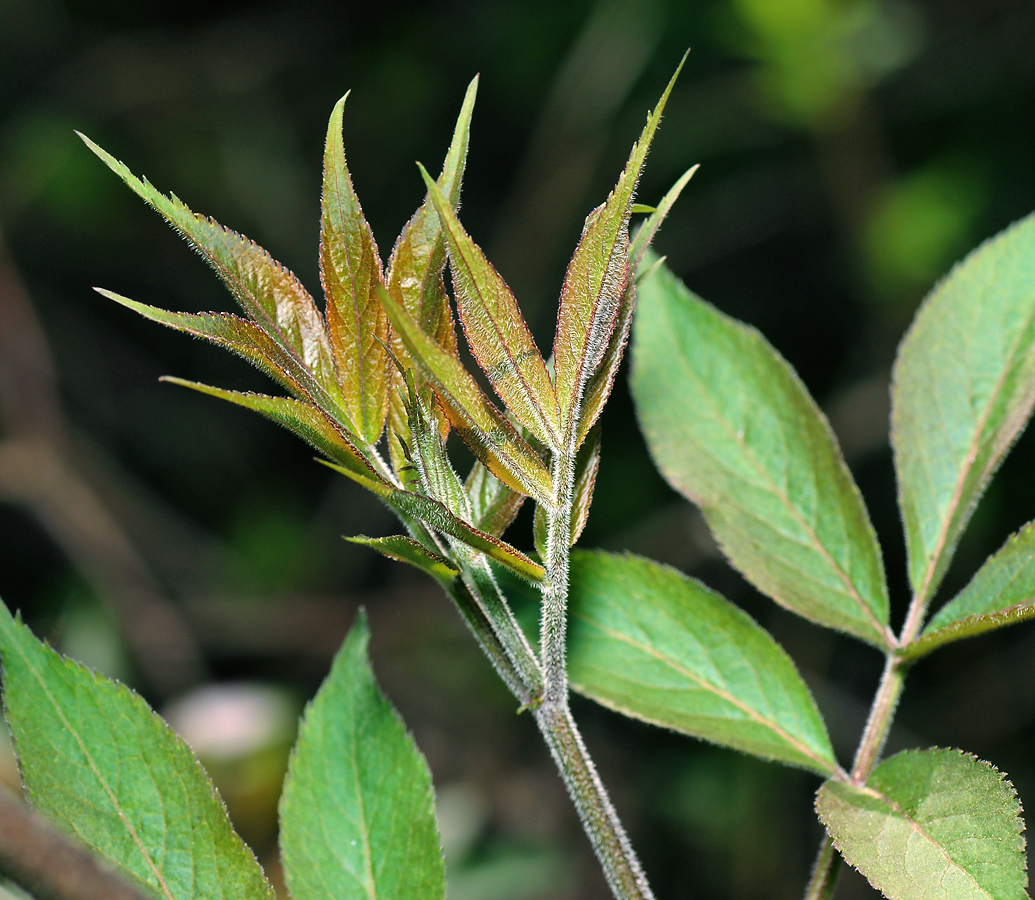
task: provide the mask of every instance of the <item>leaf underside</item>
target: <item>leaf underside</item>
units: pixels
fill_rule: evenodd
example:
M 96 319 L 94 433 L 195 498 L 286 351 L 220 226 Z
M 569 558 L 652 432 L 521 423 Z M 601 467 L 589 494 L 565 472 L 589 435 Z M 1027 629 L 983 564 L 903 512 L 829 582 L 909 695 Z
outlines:
M 234 897 L 243 900 L 272 900 L 273 892 L 251 852 L 234 832 L 217 792 L 186 744 L 133 691 L 59 655 L 41 642 L 0 603 L 0 648 L 5 706 L 28 799 L 39 811 L 68 830 L 130 878 L 166 900 Z
M 891 900 L 1027 900 L 1027 879 L 1021 809 L 1012 785 L 992 766 L 958 750 L 934 749 L 902 752 L 878 765 L 865 788 L 828 780 L 817 794 L 816 809 L 842 855 Z
M 572 555 L 569 673 L 573 689 L 619 712 L 735 749 L 829 775 L 838 768 L 825 728 L 809 691 L 786 653 L 749 616 L 703 585 L 666 566 L 636 556 L 577 551 Z
M 282 856 L 287 884 L 294 900 L 441 900 L 445 895 L 444 864 L 434 812 L 434 796 L 428 767 L 400 718 L 376 685 L 367 658 L 369 634 L 364 613 L 360 613 L 317 695 L 306 711 L 292 756 L 280 806 Z
M 892 645 L 882 558 L 869 517 L 827 423 L 793 370 L 758 332 L 716 311 L 663 267 L 640 286 L 633 342 L 632 390 L 638 417 L 655 463 L 672 486 L 698 505 L 729 561 L 760 590 L 788 608 L 820 624 L 845 631 L 883 648 Z
M 909 575 L 913 590 L 926 601 L 932 596 L 946 570 L 964 528 L 991 475 L 1029 419 L 1035 397 L 1035 218 L 1029 215 L 969 254 L 928 296 L 899 348 L 892 379 L 892 441 L 907 543 Z

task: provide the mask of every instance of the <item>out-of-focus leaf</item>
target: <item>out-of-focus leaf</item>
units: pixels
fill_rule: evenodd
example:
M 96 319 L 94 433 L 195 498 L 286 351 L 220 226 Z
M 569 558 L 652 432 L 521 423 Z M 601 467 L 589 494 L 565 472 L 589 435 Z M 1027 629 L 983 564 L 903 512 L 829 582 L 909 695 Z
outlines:
M 161 380 L 198 391 L 255 411 L 293 432 L 330 459 L 350 470 L 356 480 L 381 493 L 389 486 L 348 438 L 322 411 L 312 404 L 290 398 L 227 390 L 173 377 L 166 376 Z
M 550 376 L 512 293 L 478 246 L 464 230 L 452 208 L 422 165 L 420 170 L 443 226 L 460 317 L 471 350 L 496 391 L 514 417 L 545 443 L 555 448 L 559 445 L 557 402 Z
M 902 752 L 878 765 L 864 788 L 844 782 L 827 781 L 817 794 L 816 809 L 842 855 L 891 900 L 1028 900 L 1021 807 L 1011 784 L 992 766 L 958 750 L 932 749 Z
M 442 900 L 445 896 L 444 864 L 434 812 L 434 795 L 428 766 L 400 718 L 376 685 L 367 657 L 369 633 L 365 615 L 361 612 L 333 663 L 331 671 L 304 715 L 297 744 L 292 755 L 280 805 L 281 843 L 286 882 L 294 900 Z
M 422 331 L 414 318 L 383 290 L 380 295 L 393 327 L 402 338 L 412 358 L 431 382 L 453 426 L 478 459 L 490 469 L 496 477 L 514 489 L 548 503 L 551 492 L 551 479 L 547 469 L 538 455 L 500 411 L 489 401 L 459 360 Z
M 257 244 L 210 219 L 196 214 L 174 195 L 166 197 L 145 180 L 139 179 L 123 164 L 84 136 L 80 135 L 89 148 L 139 196 L 180 232 L 214 269 L 234 295 L 247 315 L 302 366 L 308 369 L 317 382 L 328 392 L 338 393 L 337 376 L 329 338 L 321 315 L 312 298 L 293 274 L 282 266 Z
M 600 461 L 601 433 L 598 426 L 579 449 L 576 458 L 570 545 L 574 546 L 581 535 L 587 522 Z
M 758 332 L 722 314 L 693 294 L 665 268 L 641 286 L 634 333 L 632 387 L 638 415 L 654 460 L 670 484 L 702 508 L 711 529 L 730 561 L 758 588 L 784 606 L 816 622 L 854 634 L 883 648 L 894 645 L 888 625 L 888 604 L 881 555 L 868 515 L 827 423 L 795 373 Z
M 476 461 L 465 483 L 466 490 L 470 501 L 472 514 L 472 524 L 479 530 L 497 537 L 501 536 L 514 521 L 526 497 L 512 489 L 497 478 L 481 463 Z
M 591 212 L 567 270 L 560 298 L 554 347 L 555 384 L 562 433 L 568 450 L 573 451 L 577 445 L 581 407 L 587 384 L 600 366 L 621 313 L 622 303 L 633 303 L 633 295 L 626 290 L 630 279 L 628 225 L 631 205 L 642 167 L 668 98 L 685 60 L 685 54 L 632 151 L 626 166 L 616 186 L 604 204 Z
M 374 238 L 355 193 L 345 159 L 342 135 L 343 109 L 347 94 L 334 107 L 329 122 L 325 147 L 320 250 L 321 276 L 326 297 L 326 316 L 344 399 L 356 432 L 369 444 L 375 444 L 382 432 L 387 412 L 390 375 L 389 360 L 385 347 L 388 336 L 387 319 L 375 289 L 383 284 L 380 259 Z
M 746 614 L 703 585 L 670 568 L 635 556 L 575 551 L 572 556 L 570 595 L 571 615 L 568 668 L 573 689 L 619 712 L 729 747 L 830 775 L 838 769 L 823 722 L 800 675 L 780 646 Z
M 684 173 L 662 199 L 657 208 L 651 211 L 649 218 L 643 223 L 630 243 L 629 254 L 630 267 L 635 274 L 638 270 L 644 255 L 651 244 L 659 228 L 686 185 L 700 166 L 696 164 Z
M 924 602 L 932 596 L 948 566 L 960 536 L 986 484 L 1030 416 L 1035 398 L 1035 218 L 1031 215 L 997 235 L 970 254 L 929 294 L 901 345 L 893 371 L 891 436 L 899 487 L 899 501 L 905 525 L 911 585 Z
M 479 531 L 455 515 L 443 504 L 435 500 L 412 492 L 395 491 L 389 499 L 389 503 L 408 515 L 421 520 L 433 528 L 481 552 L 530 581 L 541 582 L 545 576 L 544 569 L 515 548 L 496 537 Z
M 443 278 L 446 250 L 439 217 L 429 194 L 403 229 L 394 247 L 388 266 L 387 289 L 418 322 L 423 330 L 447 350 L 456 353 L 457 341 Z M 455 210 L 458 206 L 468 147 L 470 125 L 478 84 L 477 75 L 469 84 L 438 182 L 439 188 Z M 395 390 L 391 391 L 389 410 L 390 450 L 397 472 L 405 464 L 400 445 L 409 441 L 409 430 L 405 412 L 406 398 L 401 373 L 392 369 Z M 399 360 L 408 360 L 408 351 L 399 336 L 392 331 L 391 348 Z M 444 438 L 448 430 L 448 421 L 442 412 L 435 408 L 436 420 Z M 417 386 L 421 390 L 419 370 Z
M 347 538 L 350 542 L 370 547 L 389 558 L 409 564 L 432 576 L 439 582 L 448 583 L 453 581 L 459 573 L 458 569 L 447 559 L 429 550 L 418 542 L 406 536 L 396 535 L 379 538 L 373 538 L 361 535 Z
M 947 643 L 976 635 L 1035 617 L 1035 523 L 1029 523 L 984 564 L 967 586 L 932 618 L 922 636 L 904 649 L 903 656 L 908 659 L 918 658 Z
M 0 649 L 6 717 L 12 732 L 27 796 L 38 810 L 67 829 L 133 881 L 166 900 L 191 900 L 198 897 L 273 898 L 273 893 L 253 855 L 234 832 L 217 792 L 186 744 L 134 693 L 47 648 L 0 603 Z

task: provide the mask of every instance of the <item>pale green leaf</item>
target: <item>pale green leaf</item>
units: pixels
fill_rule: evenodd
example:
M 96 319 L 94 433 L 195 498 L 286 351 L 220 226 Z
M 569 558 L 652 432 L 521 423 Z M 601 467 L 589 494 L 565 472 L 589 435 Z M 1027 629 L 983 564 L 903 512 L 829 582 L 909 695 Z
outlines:
M 720 313 L 694 295 L 664 267 L 640 286 L 633 345 L 632 389 L 640 423 L 656 465 L 675 488 L 699 505 L 715 537 L 732 563 L 757 587 L 785 607 L 821 624 L 845 631 L 883 647 L 892 645 L 882 558 L 868 515 L 827 423 L 793 370 L 758 332 Z
M 435 819 L 433 790 L 427 765 L 400 718 L 376 685 L 366 654 L 370 634 L 362 611 L 333 663 L 331 672 L 305 713 L 280 802 L 282 856 L 287 884 L 294 900 L 442 900 L 445 895 L 444 863 Z
M 601 438 L 601 429 L 597 426 L 579 449 L 575 463 L 575 479 L 573 495 L 570 540 L 571 547 L 577 542 L 587 523 L 600 462 Z
M 817 794 L 816 809 L 842 855 L 891 900 L 1027 900 L 1027 880 L 1021 808 L 1012 786 L 994 767 L 958 750 L 932 749 L 903 752 L 878 765 L 864 788 L 845 782 L 827 781 Z
M 376 286 L 383 286 L 381 263 L 374 237 L 361 209 L 345 160 L 342 135 L 343 109 L 347 94 L 334 107 L 329 121 L 325 148 L 320 250 L 321 276 L 326 297 L 327 322 L 343 395 L 356 432 L 368 443 L 374 444 L 381 435 L 387 413 L 390 372 L 385 343 L 388 339 L 388 321 L 376 292 Z
M 632 303 L 632 296 L 625 291 L 630 280 L 628 223 L 633 199 L 642 168 L 665 106 L 686 58 L 685 54 L 632 150 L 626 166 L 607 200 L 587 217 L 581 238 L 567 269 L 561 293 L 553 351 L 556 393 L 565 445 L 571 451 L 577 444 L 581 418 L 579 412 L 587 385 L 602 363 L 624 303 Z
M 560 440 L 556 394 L 545 364 L 510 289 L 460 223 L 452 207 L 424 168 L 419 168 L 440 218 L 446 239 L 459 315 L 471 350 L 496 392 L 516 419 L 542 441 L 555 448 L 559 446 Z
M 650 209 L 651 214 L 639 229 L 631 241 L 629 251 L 630 268 L 636 273 L 644 256 L 664 220 L 685 187 L 700 166 L 696 164 L 685 172 L 665 195 L 656 209 Z
M 514 521 L 526 497 L 512 489 L 497 478 L 480 462 L 476 461 L 470 472 L 465 484 L 472 511 L 472 524 L 480 530 L 499 538 Z
M 186 744 L 136 694 L 47 648 L 0 603 L 0 656 L 7 721 L 11 729 L 28 798 L 39 811 L 68 830 L 126 875 L 166 900 L 272 900 L 274 894 L 253 855 L 234 832 L 217 792 Z
M 568 667 L 573 689 L 621 713 L 726 746 L 828 775 L 839 770 L 825 728 L 809 691 L 785 651 L 745 613 L 703 585 L 666 566 L 631 555 L 618 556 L 599 552 L 575 552 L 572 556 L 570 597 L 571 613 Z
M 346 538 L 349 542 L 369 547 L 394 560 L 404 562 L 425 572 L 441 582 L 451 583 L 460 572 L 455 565 L 440 555 L 429 550 L 418 542 L 406 536 L 396 535 L 379 538 L 373 538 L 361 535 Z
M 902 655 L 908 659 L 917 658 L 949 642 L 976 635 L 1035 617 L 1035 523 L 1029 523 L 984 564 L 967 586 L 933 617 L 921 637 L 907 646 Z
M 1035 400 L 1035 216 L 1030 216 L 997 235 L 969 255 L 929 294 L 901 345 L 893 371 L 891 435 L 907 542 L 909 575 L 915 593 L 925 602 L 932 596 L 948 566 L 960 536 L 986 484 L 1030 416 Z
M 246 314 L 303 367 L 329 392 L 337 393 L 337 375 L 328 335 L 323 319 L 312 298 L 294 275 L 252 241 L 191 210 L 174 195 L 166 197 L 145 180 L 137 178 L 128 168 L 80 133 L 87 146 L 140 197 L 162 215 L 170 225 L 180 232 L 214 269 L 231 291 Z

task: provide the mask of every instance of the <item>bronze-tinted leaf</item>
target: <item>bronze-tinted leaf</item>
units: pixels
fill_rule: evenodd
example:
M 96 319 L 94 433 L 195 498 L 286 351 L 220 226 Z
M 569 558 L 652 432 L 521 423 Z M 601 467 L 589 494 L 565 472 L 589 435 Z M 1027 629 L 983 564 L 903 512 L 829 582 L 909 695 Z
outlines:
M 395 535 L 378 538 L 372 538 L 362 535 L 346 538 L 349 542 L 370 547 L 391 559 L 407 563 L 429 574 L 441 583 L 452 583 L 460 571 L 451 562 L 438 554 L 434 553 L 415 540 L 401 535 Z
M 468 342 L 477 361 L 514 417 L 542 441 L 555 448 L 559 446 L 560 436 L 557 417 L 557 402 L 550 376 L 511 291 L 464 229 L 453 210 L 423 167 L 419 167 L 443 225 L 460 316 Z
M 357 434 L 372 445 L 380 437 L 387 413 L 389 378 L 389 361 L 385 346 L 388 336 L 387 318 L 376 294 L 376 287 L 383 285 L 380 257 L 371 231 L 357 198 L 345 160 L 342 136 L 342 117 L 346 95 L 334 107 L 329 122 L 325 149 L 320 251 L 321 275 L 327 303 L 327 320 L 345 402 Z

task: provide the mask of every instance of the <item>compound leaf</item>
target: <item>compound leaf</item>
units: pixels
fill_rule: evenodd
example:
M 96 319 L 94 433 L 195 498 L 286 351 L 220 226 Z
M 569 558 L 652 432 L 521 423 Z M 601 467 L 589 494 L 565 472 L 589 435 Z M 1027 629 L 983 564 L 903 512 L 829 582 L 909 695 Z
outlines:
M 629 247 L 628 225 L 633 198 L 642 168 L 665 106 L 686 58 L 685 54 L 631 151 L 627 164 L 609 197 L 587 217 L 582 235 L 567 269 L 561 293 L 554 346 L 555 381 L 561 426 L 569 452 L 577 446 L 579 431 L 578 411 L 581 407 L 587 384 L 600 366 L 608 347 L 623 305 L 632 304 L 628 255 Z
M 312 298 L 294 275 L 254 242 L 222 226 L 213 220 L 196 214 L 174 195 L 166 197 L 145 180 L 136 178 L 128 168 L 86 137 L 79 134 L 87 146 L 140 197 L 166 219 L 209 263 L 231 291 L 246 314 L 300 365 L 309 370 L 314 378 L 328 391 L 337 392 L 337 375 L 329 339 L 323 319 Z
M 367 443 L 374 444 L 381 435 L 387 413 L 390 372 L 385 343 L 388 339 L 388 321 L 375 289 L 383 284 L 380 257 L 369 225 L 364 216 L 345 161 L 342 134 L 343 109 L 347 94 L 334 107 L 329 122 L 325 147 L 320 250 L 321 276 L 327 303 L 327 321 L 345 402 L 356 431 Z
M 903 657 L 917 658 L 944 644 L 1035 617 L 1035 523 L 1029 523 L 984 564 L 967 586 L 933 617 L 921 637 L 906 647 Z
M 636 556 L 577 551 L 572 554 L 569 674 L 574 690 L 624 714 L 749 753 L 830 775 L 838 769 L 824 724 L 808 690 L 787 654 L 748 615 L 703 585 L 666 566 Z
M 993 766 L 961 751 L 948 749 L 904 751 L 878 765 L 865 787 L 830 780 L 821 787 L 816 800 L 817 811 L 843 856 L 891 900 L 1027 900 L 1027 881 L 1021 808 L 1012 785 Z
M 429 769 L 400 718 L 376 685 L 367 657 L 369 630 L 362 611 L 333 663 L 331 671 L 306 711 L 289 767 L 280 806 L 282 856 L 287 884 L 294 900 L 442 900 L 445 895 L 444 865 L 434 813 L 434 797 Z
M 19 759 L 26 795 L 38 810 L 67 829 L 129 877 L 165 900 L 220 900 L 225 897 L 272 900 L 274 894 L 253 855 L 234 832 L 217 792 L 186 744 L 133 691 L 57 654 L 42 643 L 0 603 L 0 656 L 6 713 Z
M 909 575 L 914 590 L 925 602 L 932 596 L 948 566 L 960 536 L 986 484 L 1030 416 L 1035 398 L 1035 218 L 1030 215 L 982 245 L 954 268 L 925 301 L 901 345 L 893 371 L 892 392 L 892 441 L 908 549 Z
M 888 624 L 888 601 L 880 552 L 867 512 L 826 421 L 792 369 L 758 332 L 724 315 L 694 295 L 664 267 L 641 285 L 633 342 L 632 390 L 639 419 L 655 462 L 672 486 L 698 504 L 727 557 L 754 585 L 782 605 L 818 623 L 842 630 L 885 648 L 893 643 Z

